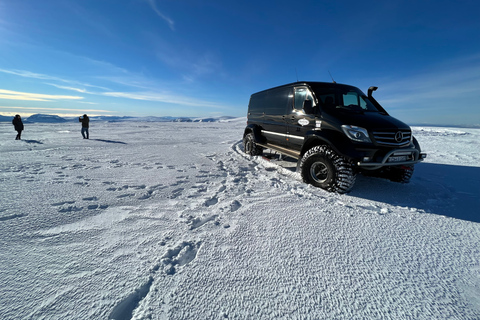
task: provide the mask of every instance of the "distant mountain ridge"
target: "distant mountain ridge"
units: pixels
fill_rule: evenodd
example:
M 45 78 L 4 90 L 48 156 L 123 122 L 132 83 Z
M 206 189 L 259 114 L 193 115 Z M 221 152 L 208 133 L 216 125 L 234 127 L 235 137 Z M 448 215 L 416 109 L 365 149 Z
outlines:
M 244 119 L 241 117 L 222 116 L 216 117 L 177 117 L 167 116 L 159 117 L 153 116 L 143 117 L 121 116 L 90 116 L 91 121 L 120 122 L 136 121 L 143 122 L 215 122 L 230 121 L 234 119 Z M 29 117 L 23 118 L 23 123 L 56 123 L 77 122 L 79 117 L 66 117 L 64 118 L 56 115 L 40 114 L 35 114 Z M 446 127 L 469 128 L 480 128 L 480 124 L 474 125 L 459 125 L 439 124 L 411 123 L 410 126 L 425 127 Z M 0 115 L 0 123 L 11 122 L 13 120 L 13 116 L 6 116 Z
M 219 117 L 173 117 L 169 116 L 161 117 L 142 117 L 120 116 L 93 116 L 89 118 L 92 121 L 121 122 L 132 121 L 157 122 L 208 122 L 227 121 L 232 119 L 236 119 L 236 117 L 223 116 Z M 35 114 L 31 116 L 23 119 L 23 123 L 61 123 L 78 121 L 76 117 L 66 117 L 64 118 L 56 115 L 40 114 Z M 0 115 L 0 122 L 11 122 L 13 118 L 12 116 L 4 116 Z

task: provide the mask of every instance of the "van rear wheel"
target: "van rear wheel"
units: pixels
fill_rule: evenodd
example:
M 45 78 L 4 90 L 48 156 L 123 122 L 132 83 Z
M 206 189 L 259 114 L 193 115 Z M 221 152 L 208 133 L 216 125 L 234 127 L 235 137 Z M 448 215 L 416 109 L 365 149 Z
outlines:
M 244 152 L 252 156 L 254 156 L 261 155 L 263 152 L 263 148 L 257 145 L 255 141 L 253 133 L 248 133 L 244 138 L 243 140 Z
M 354 184 L 356 177 L 352 167 L 351 163 L 344 158 L 335 153 L 330 147 L 322 145 L 314 147 L 305 153 L 300 164 L 302 177 L 303 181 L 331 192 L 344 193 L 350 191 Z

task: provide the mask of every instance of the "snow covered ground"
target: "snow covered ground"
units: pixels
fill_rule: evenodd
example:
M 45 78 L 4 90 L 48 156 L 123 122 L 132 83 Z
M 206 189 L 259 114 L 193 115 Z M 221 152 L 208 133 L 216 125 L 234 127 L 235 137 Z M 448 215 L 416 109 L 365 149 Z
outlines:
M 251 158 L 243 154 L 240 141 L 246 119 L 222 122 L 202 123 L 92 122 L 90 141 L 81 139 L 79 123 L 45 124 L 27 124 L 21 141 L 14 140 L 16 134 L 11 123 L 0 123 L 0 319 L 464 319 L 480 319 L 480 129 L 415 127 L 414 132 L 428 158 L 417 166 L 410 184 L 403 185 L 376 178 L 359 176 L 352 191 L 345 195 L 332 194 L 305 184 L 294 170 L 295 162 Z

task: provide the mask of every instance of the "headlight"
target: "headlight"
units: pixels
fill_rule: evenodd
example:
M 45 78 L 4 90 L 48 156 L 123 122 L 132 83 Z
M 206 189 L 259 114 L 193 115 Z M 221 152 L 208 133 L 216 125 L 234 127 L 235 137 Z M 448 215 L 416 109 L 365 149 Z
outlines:
M 363 128 L 349 125 L 342 125 L 342 128 L 347 137 L 354 141 L 367 143 L 371 143 L 367 130 Z

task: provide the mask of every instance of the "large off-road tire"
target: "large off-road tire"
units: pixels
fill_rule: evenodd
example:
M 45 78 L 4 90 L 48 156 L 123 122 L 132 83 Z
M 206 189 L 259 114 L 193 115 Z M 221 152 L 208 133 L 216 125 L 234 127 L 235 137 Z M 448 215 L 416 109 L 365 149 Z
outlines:
M 301 161 L 300 165 L 303 181 L 331 192 L 344 193 L 349 192 L 355 183 L 356 175 L 353 170 L 351 162 L 340 156 L 327 146 L 323 145 L 314 147 L 305 153 Z
M 414 170 L 414 166 L 412 165 L 408 165 L 410 166 L 401 166 L 389 167 L 386 173 L 386 178 L 394 182 L 407 183 L 409 183 L 411 177 L 412 177 Z
M 263 151 L 263 148 L 257 145 L 255 141 L 253 133 L 249 133 L 244 137 L 243 142 L 244 152 L 252 156 L 262 155 Z

